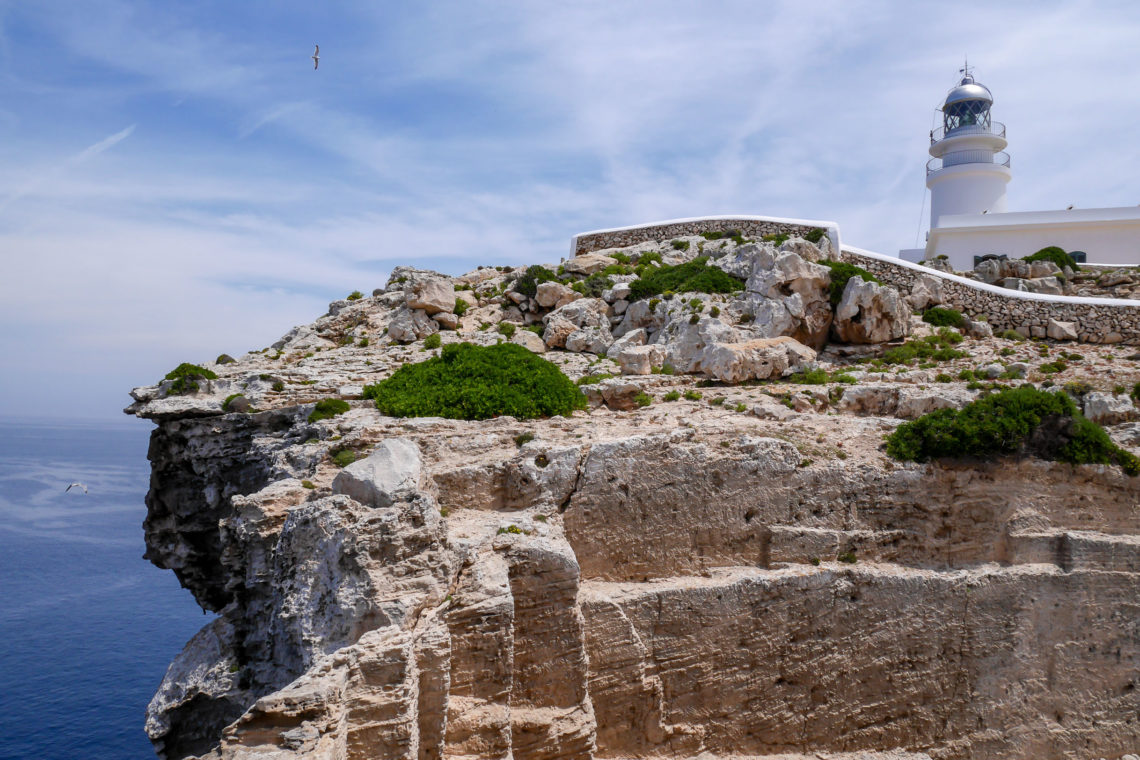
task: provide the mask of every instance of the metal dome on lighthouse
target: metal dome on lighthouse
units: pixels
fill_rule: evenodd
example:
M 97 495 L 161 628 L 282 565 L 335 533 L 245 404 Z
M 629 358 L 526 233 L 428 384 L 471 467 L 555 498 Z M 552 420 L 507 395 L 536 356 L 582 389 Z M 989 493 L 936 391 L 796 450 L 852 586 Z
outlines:
M 968 64 L 960 70 L 961 80 L 947 95 L 941 108 L 944 124 L 931 132 L 929 153 L 933 158 L 928 162 L 926 184 L 931 193 L 931 229 L 938 227 L 940 217 L 952 215 L 1001 213 L 1006 211 L 1006 186 L 1011 178 L 1010 156 L 1002 150 L 1007 146 L 1005 124 L 991 120 L 993 97 L 989 89 L 975 80 Z

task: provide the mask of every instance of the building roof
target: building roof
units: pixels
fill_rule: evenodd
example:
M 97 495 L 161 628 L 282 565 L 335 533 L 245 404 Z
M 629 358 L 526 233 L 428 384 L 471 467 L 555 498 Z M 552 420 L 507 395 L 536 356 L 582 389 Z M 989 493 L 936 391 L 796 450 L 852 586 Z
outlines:
M 991 104 L 993 100 L 991 92 L 983 85 L 976 83 L 972 75 L 966 74 L 961 80 L 959 84 L 949 92 L 943 106 L 967 100 L 980 100 Z

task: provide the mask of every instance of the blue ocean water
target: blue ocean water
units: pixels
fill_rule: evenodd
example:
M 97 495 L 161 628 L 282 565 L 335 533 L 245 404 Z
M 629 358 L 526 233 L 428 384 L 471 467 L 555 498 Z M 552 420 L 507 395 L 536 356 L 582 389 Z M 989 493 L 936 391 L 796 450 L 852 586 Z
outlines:
M 53 426 L 0 423 L 0 758 L 115 760 L 156 757 L 143 730 L 145 708 L 171 660 L 194 633 L 209 621 L 170 571 L 160 570 L 141 558 L 145 549 L 141 525 L 150 470 L 146 455 L 150 424 Z M 71 481 L 86 483 L 89 493 L 63 491 Z

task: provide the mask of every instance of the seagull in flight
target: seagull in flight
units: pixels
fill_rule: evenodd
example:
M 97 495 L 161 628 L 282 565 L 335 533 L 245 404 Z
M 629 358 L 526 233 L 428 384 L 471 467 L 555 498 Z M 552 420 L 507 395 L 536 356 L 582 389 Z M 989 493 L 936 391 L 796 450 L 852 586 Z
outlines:
M 69 492 L 73 488 L 81 488 L 86 496 L 88 493 L 88 489 L 86 485 L 82 483 L 78 482 L 73 482 L 65 489 L 65 493 Z
M 319 44 L 315 45 L 315 49 L 314 53 L 311 57 L 314 62 L 314 70 L 317 70 L 319 65 Z

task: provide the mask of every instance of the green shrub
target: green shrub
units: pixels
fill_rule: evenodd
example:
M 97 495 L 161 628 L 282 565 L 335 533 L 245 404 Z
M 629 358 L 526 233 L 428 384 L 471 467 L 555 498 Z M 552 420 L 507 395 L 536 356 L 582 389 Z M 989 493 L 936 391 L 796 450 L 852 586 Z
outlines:
M 1011 340 L 1019 342 L 1024 341 L 1025 338 L 1015 330 L 1008 329 L 999 333 L 997 337 L 1008 340 Z
M 675 368 L 670 364 L 666 362 L 660 366 L 651 368 L 651 374 L 670 375 L 675 375 Z
M 231 356 L 227 354 L 223 353 L 216 358 L 215 363 L 219 365 L 223 365 L 236 362 L 236 360 Z
M 659 252 L 653 251 L 655 252 L 647 252 L 640 255 L 637 260 L 639 267 L 647 265 L 651 263 L 662 264 L 662 256 Z M 687 241 L 678 241 L 685 243 L 684 247 L 678 250 L 688 250 L 688 245 Z
M 198 381 L 218 379 L 216 373 L 200 366 L 188 363 L 182 363 L 173 370 L 166 374 L 164 380 L 174 380 L 169 389 L 169 394 L 175 395 L 198 391 L 199 389 Z
M 967 356 L 967 353 L 950 348 L 963 340 L 959 333 L 943 327 L 938 334 L 918 339 L 909 340 L 902 345 L 891 348 L 884 352 L 882 358 L 875 361 L 881 364 L 909 364 L 917 360 L 947 361 Z
M 703 394 L 694 390 L 690 389 L 685 391 L 683 395 L 686 400 L 694 401 L 698 401 L 703 398 Z
M 720 313 L 720 308 L 714 305 L 710 308 L 709 315 L 710 317 L 715 318 L 719 317 Z
M 424 338 L 424 349 L 429 350 L 439 348 L 442 343 L 442 339 L 440 333 L 434 333 Z
M 781 245 L 789 239 L 789 235 L 786 233 L 775 233 L 773 234 L 765 235 L 761 238 L 762 242 L 772 243 L 777 246 Z
M 854 551 L 849 551 L 841 553 L 837 556 L 837 561 L 844 563 L 853 564 L 857 562 L 857 558 Z
M 732 293 L 741 290 L 744 286 L 744 281 L 728 274 L 719 268 L 708 266 L 706 257 L 699 257 L 690 262 L 675 266 L 663 266 L 647 272 L 630 284 L 631 290 L 630 300 L 636 300 L 670 292 Z
M 823 237 L 827 235 L 827 231 L 823 228 L 814 228 L 803 236 L 805 240 L 814 244 L 818 245 L 823 238 Z
M 974 370 L 966 369 L 962 369 L 958 374 L 958 379 L 964 381 L 969 381 L 977 379 L 976 374 Z
M 631 257 L 627 254 L 623 252 L 615 252 L 609 255 L 620 263 L 627 265 L 631 263 Z
M 648 407 L 652 402 L 652 397 L 644 392 L 640 392 L 633 398 L 638 407 Z
M 284 382 L 280 381 L 275 381 L 271 386 L 271 390 L 275 392 L 283 392 L 285 388 Z
M 457 297 L 454 304 L 453 311 L 457 317 L 462 317 L 471 305 L 464 299 L 460 297 Z
M 935 382 L 940 383 L 947 383 L 952 382 L 954 378 L 950 375 L 946 373 L 938 373 L 935 377 Z
M 1080 271 L 1079 266 L 1073 258 L 1061 248 L 1056 246 L 1050 246 L 1040 250 L 1035 253 L 1025 257 L 1021 260 L 1029 262 L 1042 261 L 1050 261 L 1057 265 L 1060 269 L 1064 269 L 1067 265 L 1073 272 Z
M 356 452 L 351 449 L 342 449 L 335 452 L 330 452 L 333 463 L 338 467 L 343 468 L 356 461 L 357 457 Z
M 513 440 L 519 448 L 520 447 L 533 440 L 534 440 L 535 436 L 533 432 L 528 431 L 515 436 Z
M 683 251 L 687 251 L 690 247 L 690 242 L 683 240 L 671 240 L 671 245 L 674 250 Z
M 966 321 L 963 315 L 958 311 L 953 309 L 938 307 L 934 307 L 924 310 L 922 317 L 923 321 L 935 327 L 952 327 L 961 329 L 965 327 Z
M 695 313 L 690 316 L 689 323 L 693 325 L 698 324 L 700 319 L 700 314 Z
M 705 238 L 705 240 L 712 241 L 719 240 L 726 236 L 726 233 L 722 231 L 713 231 L 711 232 L 706 232 L 700 233 L 701 237 Z
M 1049 363 L 1044 363 L 1039 366 L 1038 370 L 1045 374 L 1055 374 L 1060 372 L 1064 372 L 1067 368 L 1067 364 L 1061 360 L 1057 360 Z
M 307 480 L 302 480 L 301 484 L 303 488 L 307 489 L 312 490 L 316 488 L 315 484 L 312 483 L 312 481 L 305 479 Z
M 239 393 L 235 393 L 228 396 L 224 399 L 222 406 L 222 410 L 227 412 L 230 411 L 231 404 L 235 399 L 244 397 L 244 394 Z
M 657 307 L 661 302 L 661 298 L 651 298 L 648 305 L 651 313 L 655 313 Z
M 880 283 L 879 279 L 866 270 L 846 262 L 822 260 L 817 262 L 828 267 L 830 271 L 829 296 L 833 308 L 837 306 L 840 302 L 847 284 L 851 277 L 857 276 L 866 281 Z
M 444 346 L 441 355 L 420 363 L 404 365 L 389 378 L 364 388 L 364 396 L 375 400 L 377 408 L 385 414 L 398 417 L 438 416 L 453 419 L 485 419 L 506 414 L 523 419 L 555 415 L 567 415 L 586 406 L 585 396 L 556 366 L 519 345 L 506 343 L 481 348 L 465 342 Z
M 747 411 L 747 405 L 744 403 L 738 403 L 734 408 L 736 412 L 741 413 Z
M 711 398 L 709 402 L 710 405 L 719 406 L 723 405 L 727 400 L 727 398 L 722 396 Z
M 586 297 L 593 298 L 599 298 L 604 291 L 613 287 L 613 279 L 602 272 L 596 272 L 585 279 L 572 284 L 570 288 Z
M 678 400 L 682 397 L 680 391 L 675 390 L 671 390 L 663 396 L 663 400 L 667 402 L 673 402 Z
M 539 265 L 532 265 L 526 269 L 524 273 L 516 279 L 513 285 L 513 290 L 529 297 L 535 296 L 537 291 L 537 285 L 546 282 L 558 280 L 558 276 L 553 272 Z
M 921 461 L 944 457 L 964 457 L 987 458 L 997 455 L 1027 453 L 1048 459 L 1080 464 L 1089 463 L 1120 463 L 1130 475 L 1136 470 L 1134 457 L 1115 445 L 1101 427 L 1083 417 L 1070 397 L 1063 393 L 1042 391 L 1027 385 L 1016 389 L 1007 388 L 973 402 L 960 410 L 941 409 L 899 426 L 887 441 L 887 453 L 898 460 Z
M 835 374 L 831 378 L 833 382 L 837 382 L 843 384 L 853 384 L 857 383 L 856 378 L 849 374 L 840 372 Z
M 323 399 L 317 402 L 314 409 L 308 417 L 308 422 L 312 423 L 321 420 L 331 418 L 349 411 L 350 407 L 348 403 L 340 399 L 328 398 L 330 399 Z
M 497 328 L 498 332 L 509 339 L 513 337 L 517 330 L 517 325 L 510 322 L 500 322 Z
M 359 340 L 357 346 L 363 348 L 368 347 L 370 342 L 368 337 L 364 337 Z
M 346 300 L 354 301 L 359 300 L 363 298 L 363 293 L 357 290 L 355 290 L 348 295 Z

